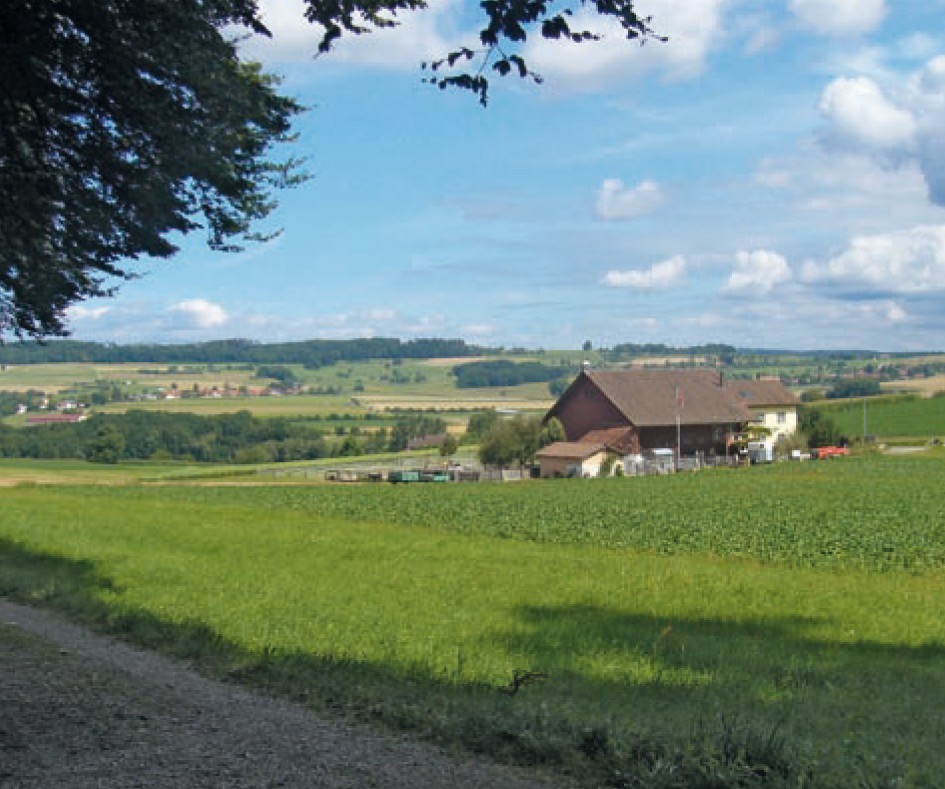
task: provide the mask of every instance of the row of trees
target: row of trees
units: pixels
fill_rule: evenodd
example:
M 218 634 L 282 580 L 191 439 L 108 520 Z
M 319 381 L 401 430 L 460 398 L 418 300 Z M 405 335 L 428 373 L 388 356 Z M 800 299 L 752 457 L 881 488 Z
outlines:
M 44 343 L 20 342 L 0 346 L 0 364 L 60 363 L 132 363 L 175 364 L 188 363 L 270 365 L 298 364 L 313 369 L 344 361 L 355 361 L 373 359 L 417 359 L 462 357 L 483 354 L 485 349 L 471 345 L 460 339 L 423 338 L 408 340 L 393 338 L 365 338 L 346 340 L 315 340 L 280 343 L 258 343 L 243 339 L 236 339 L 188 344 L 147 344 L 123 345 L 61 340 Z
M 514 362 L 502 359 L 472 362 L 454 366 L 452 372 L 459 388 L 466 388 L 512 386 L 537 382 L 548 382 L 562 377 L 562 369 L 537 362 Z
M 288 419 L 259 419 L 247 411 L 213 416 L 133 410 L 123 414 L 100 414 L 80 423 L 47 425 L 16 429 L 0 424 L 0 457 L 47 458 L 83 458 L 91 461 L 112 463 L 127 460 L 174 460 L 219 463 L 282 462 L 403 450 L 411 438 L 445 431 L 447 423 L 441 418 L 426 414 L 404 415 L 389 429 L 364 430 L 359 427 L 330 431 Z

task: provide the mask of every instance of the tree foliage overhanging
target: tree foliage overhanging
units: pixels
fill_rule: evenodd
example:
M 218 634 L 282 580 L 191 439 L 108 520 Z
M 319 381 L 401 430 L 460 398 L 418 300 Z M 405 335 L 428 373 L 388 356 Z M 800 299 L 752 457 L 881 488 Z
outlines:
M 274 210 L 273 192 L 302 180 L 298 161 L 276 155 L 278 143 L 289 140 L 291 121 L 302 108 L 279 92 L 276 78 L 241 58 L 234 28 L 268 36 L 253 0 L 6 0 L 0 6 L 0 195 L 0 335 L 35 336 L 65 335 L 64 310 L 79 301 L 112 293 L 116 283 L 135 275 L 130 263 L 144 256 L 160 258 L 174 254 L 176 237 L 203 228 L 212 247 L 228 251 L 261 237 L 258 225 Z M 479 5 L 484 15 L 476 48 L 461 48 L 428 65 L 431 84 L 469 89 L 486 102 L 490 74 L 538 78 L 515 51 L 535 31 L 545 38 L 582 42 L 596 39 L 592 32 L 577 28 L 567 4 L 537 0 L 485 0 Z M 306 0 L 306 18 L 324 31 L 319 50 L 328 51 L 341 36 L 395 25 L 399 13 L 425 9 L 425 0 Z M 628 39 L 651 37 L 648 21 L 635 13 L 632 0 L 581 0 L 583 5 L 617 22 Z
M 248 3 L 174 0 L 5 0 L 0 9 L 0 191 L 4 196 L 0 217 L 0 330 L 35 336 L 64 333 L 63 310 L 75 301 L 110 293 L 109 280 L 128 278 L 127 263 L 143 256 L 166 257 L 177 251 L 172 237 L 204 227 L 211 247 L 228 250 L 255 236 L 253 227 L 273 210 L 272 189 L 291 184 L 297 177 L 294 161 L 272 161 L 272 146 L 288 138 L 291 120 L 301 107 L 278 93 L 275 79 L 239 58 L 236 45 L 223 34 L 225 23 L 252 23 Z

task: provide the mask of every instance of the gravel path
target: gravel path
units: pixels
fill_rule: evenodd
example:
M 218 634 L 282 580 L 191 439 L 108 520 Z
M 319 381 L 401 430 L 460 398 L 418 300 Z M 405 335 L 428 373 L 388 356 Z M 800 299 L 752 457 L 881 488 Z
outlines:
M 137 649 L 67 622 L 53 613 L 0 600 L 0 788 L 48 788 L 213 787 L 270 787 L 383 788 L 550 787 L 565 785 L 551 776 L 454 757 L 439 749 L 365 727 L 322 717 L 303 706 L 262 696 L 236 686 L 207 679 L 183 663 Z

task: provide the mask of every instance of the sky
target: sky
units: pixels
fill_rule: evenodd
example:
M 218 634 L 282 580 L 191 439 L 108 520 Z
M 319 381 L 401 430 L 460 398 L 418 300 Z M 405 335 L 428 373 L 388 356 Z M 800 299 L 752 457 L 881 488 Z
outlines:
M 647 342 L 683 346 L 720 342 L 743 348 L 802 349 L 944 350 L 945 339 L 945 0 L 641 0 L 635 7 L 666 40 L 634 45 L 598 18 L 586 21 L 603 39 L 579 45 L 529 40 L 521 54 L 543 78 L 541 86 L 514 77 L 493 80 L 487 109 L 464 91 L 442 91 L 424 83 L 420 63 L 475 42 L 478 3 L 432 0 L 428 9 L 408 15 L 397 28 L 346 40 L 329 55 L 313 58 L 320 32 L 303 20 L 301 0 L 259 0 L 272 40 L 247 39 L 243 52 L 284 77 L 283 90 L 309 108 L 298 120 L 291 155 L 305 157 L 309 181 L 279 195 L 280 207 L 261 229 L 282 229 L 277 239 L 236 254 L 211 252 L 199 234 L 184 239 L 177 257 L 135 263 L 143 277 L 121 285 L 116 296 L 72 306 L 67 326 L 79 340 L 174 343 L 238 337 L 264 342 L 381 336 L 462 338 L 478 345 L 554 349 Z

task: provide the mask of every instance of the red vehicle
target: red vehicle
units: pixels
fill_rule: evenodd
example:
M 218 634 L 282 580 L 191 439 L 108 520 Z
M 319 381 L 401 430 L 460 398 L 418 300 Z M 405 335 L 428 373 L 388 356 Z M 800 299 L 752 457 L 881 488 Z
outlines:
M 827 446 L 814 449 L 811 450 L 811 457 L 818 459 L 826 459 L 834 457 L 845 456 L 849 455 L 849 450 L 847 447 L 837 446 Z

